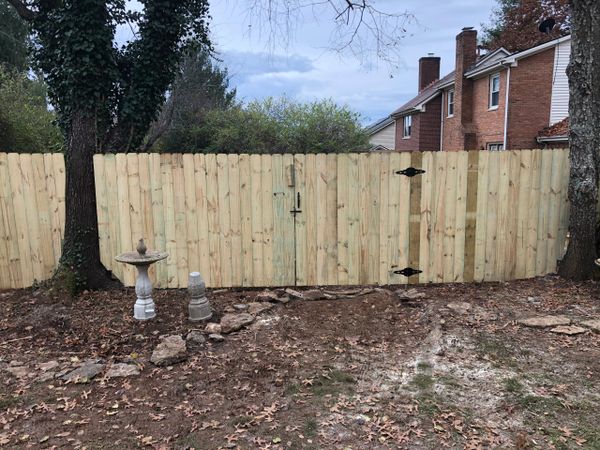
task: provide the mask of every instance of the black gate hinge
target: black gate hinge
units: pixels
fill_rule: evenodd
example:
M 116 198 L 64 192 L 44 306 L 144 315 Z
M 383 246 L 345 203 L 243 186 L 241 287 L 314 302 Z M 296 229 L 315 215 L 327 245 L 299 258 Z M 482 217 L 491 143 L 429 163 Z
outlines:
M 422 273 L 422 271 L 417 269 L 414 269 L 410 267 L 406 267 L 406 268 L 400 270 L 396 270 L 392 273 L 402 275 L 408 277 L 416 275 Z
M 409 168 L 397 171 L 395 173 L 400 175 L 404 175 L 408 177 L 412 177 L 425 173 L 426 171 L 422 169 L 417 169 L 413 167 L 409 167 Z

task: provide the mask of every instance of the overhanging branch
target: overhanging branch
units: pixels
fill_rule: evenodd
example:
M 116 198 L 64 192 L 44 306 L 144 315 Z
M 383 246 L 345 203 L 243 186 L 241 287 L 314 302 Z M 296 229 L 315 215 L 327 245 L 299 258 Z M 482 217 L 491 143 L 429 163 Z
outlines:
M 15 9 L 21 18 L 25 20 L 29 21 L 33 20 L 36 16 L 36 14 L 33 10 L 29 9 L 27 5 L 23 2 L 19 0 L 7 0 Z

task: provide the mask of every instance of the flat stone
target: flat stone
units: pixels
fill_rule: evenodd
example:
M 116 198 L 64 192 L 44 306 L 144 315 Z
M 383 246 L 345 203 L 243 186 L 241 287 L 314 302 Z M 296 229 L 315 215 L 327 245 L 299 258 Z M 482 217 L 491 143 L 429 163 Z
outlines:
M 446 305 L 447 308 L 459 314 L 465 314 L 471 310 L 472 306 L 470 303 L 464 302 L 451 302 Z
M 550 315 L 546 316 L 535 317 L 529 318 L 516 321 L 520 324 L 528 327 L 541 328 L 555 327 L 563 325 L 570 325 L 571 321 L 570 319 L 564 316 L 553 316 Z
M 278 302 L 280 298 L 280 296 L 275 292 L 267 290 L 265 290 L 256 295 L 255 300 L 255 301 L 260 302 Z
M 5 370 L 15 377 L 18 378 L 23 378 L 27 377 L 30 373 L 28 367 L 24 366 L 11 366 L 5 369 Z
M 298 291 L 293 289 L 287 288 L 285 291 L 291 298 L 301 300 L 313 301 L 327 299 L 335 298 L 336 297 L 325 293 L 320 290 L 316 289 L 303 291 Z
M 401 289 L 396 290 L 394 293 L 399 300 L 415 300 L 419 299 L 427 297 L 426 296 L 426 294 L 418 291 L 417 289 L 413 288 L 407 290 Z
M 554 333 L 560 334 L 571 335 L 575 335 L 584 333 L 589 330 L 585 328 L 574 325 L 569 325 L 565 326 L 559 326 L 551 329 L 550 331 Z
M 244 311 L 248 309 L 248 305 L 246 304 L 234 304 L 233 306 L 235 310 L 240 311 Z
M 216 342 L 221 342 L 225 340 L 225 339 L 222 335 L 217 333 L 214 333 L 209 335 L 209 339 Z
M 255 316 L 260 314 L 273 308 L 275 304 L 263 302 L 252 302 L 248 304 L 248 311 L 250 314 Z
M 48 371 L 46 372 L 45 372 L 37 378 L 34 380 L 41 383 L 53 380 L 55 377 L 56 373 L 52 371 Z
M 221 333 L 227 334 L 241 329 L 250 324 L 254 321 L 254 316 L 248 313 L 240 313 L 238 314 L 226 314 L 222 317 L 221 322 Z
M 206 340 L 203 334 L 198 330 L 192 330 L 187 334 L 186 338 L 186 342 L 189 344 L 198 346 L 203 344 L 207 341 Z
M 90 362 L 84 364 L 76 369 L 73 370 L 62 376 L 63 380 L 76 383 L 87 383 L 89 382 L 104 370 L 104 364 L 94 363 Z
M 183 361 L 187 358 L 186 345 L 181 336 L 177 335 L 170 335 L 172 336 L 167 336 L 157 345 L 152 354 L 150 361 L 157 366 L 168 366 Z
M 38 366 L 41 371 L 45 372 L 59 367 L 59 365 L 58 361 L 53 360 L 44 363 L 40 363 Z
M 209 334 L 220 334 L 221 332 L 221 325 L 217 323 L 208 323 L 205 328 L 205 332 Z
M 600 319 L 591 319 L 593 320 L 589 320 L 581 322 L 581 326 L 582 325 L 592 330 L 593 332 L 600 333 Z
M 112 378 L 123 377 L 136 376 L 140 374 L 139 366 L 132 364 L 118 363 L 111 366 L 108 370 L 106 374 L 106 378 Z

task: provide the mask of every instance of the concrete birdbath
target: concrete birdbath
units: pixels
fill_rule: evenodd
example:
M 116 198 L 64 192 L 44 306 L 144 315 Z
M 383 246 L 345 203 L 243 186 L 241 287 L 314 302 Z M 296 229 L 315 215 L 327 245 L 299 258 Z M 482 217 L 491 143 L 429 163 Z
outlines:
M 148 270 L 151 264 L 163 260 L 169 256 L 167 252 L 148 251 L 143 239 L 140 239 L 135 252 L 126 252 L 114 258 L 119 262 L 136 266 L 138 273 L 135 286 L 135 290 L 137 297 L 134 307 L 134 318 L 138 320 L 146 320 L 156 317 L 155 306 L 152 296 L 152 283 L 148 275 Z

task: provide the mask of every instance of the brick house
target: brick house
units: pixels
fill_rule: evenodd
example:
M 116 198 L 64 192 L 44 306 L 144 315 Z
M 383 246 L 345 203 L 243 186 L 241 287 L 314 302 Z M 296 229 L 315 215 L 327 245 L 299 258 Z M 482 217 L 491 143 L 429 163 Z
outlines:
M 517 53 L 511 54 L 503 48 L 478 56 L 477 41 L 477 32 L 471 28 L 464 28 L 456 38 L 456 55 L 455 70 L 440 79 L 440 58 L 430 55 L 419 60 L 419 92 L 415 97 L 390 115 L 395 121 L 395 151 L 474 150 L 500 150 L 506 148 L 530 148 L 563 147 L 568 145 L 568 131 L 564 126 L 568 112 L 568 80 L 566 72 L 570 54 L 570 36 L 566 36 Z

